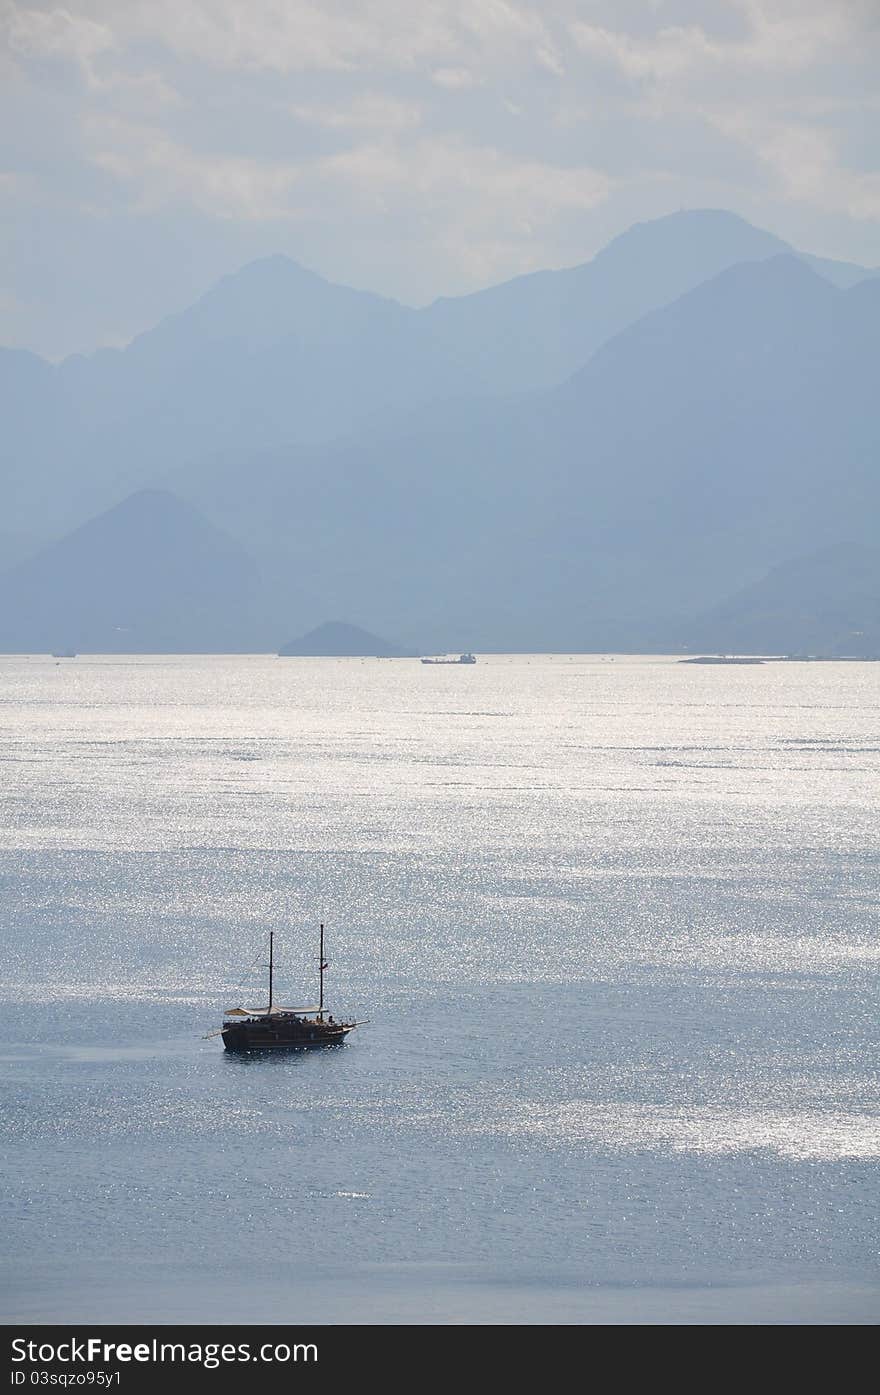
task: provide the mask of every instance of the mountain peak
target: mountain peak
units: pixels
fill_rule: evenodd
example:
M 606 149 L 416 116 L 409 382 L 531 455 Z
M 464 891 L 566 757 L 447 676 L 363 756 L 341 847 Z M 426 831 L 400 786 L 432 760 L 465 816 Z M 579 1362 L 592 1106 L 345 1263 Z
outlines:
M 727 598 L 684 629 L 691 648 L 717 648 L 726 652 L 789 653 L 875 657 L 880 656 L 880 550 L 866 545 L 838 542 L 813 552 L 792 558 L 771 568 L 762 579 Z
M 306 267 L 287 255 L 279 252 L 251 260 L 240 267 L 224 275 L 205 295 L 209 296 L 227 285 L 245 282 L 252 286 L 285 284 L 292 285 L 304 282 L 317 282 L 327 285 L 332 284 L 318 273 Z
M 722 266 L 741 261 L 761 259 L 792 251 L 790 245 L 773 234 L 754 226 L 737 214 L 726 210 L 697 209 L 679 211 L 652 220 L 636 223 L 613 239 L 594 259 L 594 264 L 601 265 L 637 255 L 665 259 L 696 259 L 701 273 L 707 266 L 719 271 Z
M 0 646 L 7 649 L 68 647 L 91 652 L 154 652 L 237 647 L 250 624 L 257 586 L 256 568 L 242 548 L 190 505 L 166 490 L 149 488 L 135 492 L 14 568 L 0 582 Z
M 279 652 L 281 657 L 403 657 L 404 651 L 385 640 L 351 623 L 342 621 L 328 621 L 321 624 L 304 636 L 283 646 Z
M 157 520 L 169 518 L 183 514 L 196 517 L 196 510 L 169 490 L 152 486 L 134 491 L 109 509 L 101 518 L 111 517 L 122 518 L 128 516 L 151 516 Z
M 315 343 L 356 333 L 362 325 L 378 316 L 395 317 L 406 313 L 400 305 L 381 296 L 332 282 L 279 252 L 250 262 L 223 277 L 192 305 L 160 322 L 156 327 L 135 339 L 126 351 L 139 360 L 147 356 L 159 360 L 188 363 L 193 352 L 201 352 L 219 345 L 238 344 L 247 354 L 262 350 L 289 339 Z

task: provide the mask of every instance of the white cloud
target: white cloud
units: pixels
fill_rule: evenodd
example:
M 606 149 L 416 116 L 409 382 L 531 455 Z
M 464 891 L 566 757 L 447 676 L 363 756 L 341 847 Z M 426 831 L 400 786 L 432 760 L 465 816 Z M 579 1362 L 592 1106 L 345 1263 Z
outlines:
M 718 37 L 699 25 L 663 27 L 648 35 L 636 36 L 621 30 L 574 21 L 571 26 L 572 37 L 579 49 L 590 57 L 617 67 L 627 78 L 663 82 L 692 73 L 707 75 L 720 69 L 757 69 L 781 73 L 808 68 L 820 60 L 825 60 L 835 48 L 851 43 L 856 32 L 857 7 L 844 4 L 810 4 L 808 0 L 792 5 L 783 0 L 770 4 L 755 0 L 732 0 L 730 8 L 740 10 L 747 29 L 744 38 Z
M 123 94 L 147 105 L 174 105 L 180 102 L 179 95 L 158 71 L 131 72 L 122 65 L 122 47 L 111 26 L 65 8 L 46 10 L 33 9 L 8 0 L 0 5 L 0 30 L 5 36 L 10 57 L 20 59 L 54 60 L 73 64 L 88 90 L 96 94 Z M 104 66 L 107 59 L 120 60 L 115 67 Z
M 786 199 L 827 211 L 844 211 L 851 217 L 862 220 L 880 220 L 880 173 L 859 171 L 844 166 L 840 160 L 833 133 L 811 125 L 763 118 L 739 111 L 716 117 L 717 124 L 724 133 L 744 144 L 770 175 L 774 185 Z
M 557 50 L 551 45 L 545 43 L 539 45 L 535 51 L 535 58 L 539 66 L 559 77 L 563 76 L 565 68 Z
M 876 262 L 871 223 L 880 219 L 876 164 L 880 31 L 877 0 L 410 0 L 0 0 L 0 93 L 11 177 L 0 183 L 0 195 L 20 225 L 14 246 L 26 249 L 41 207 L 52 206 L 59 263 L 92 256 L 89 246 L 70 251 L 77 235 L 88 242 L 99 218 L 105 249 L 130 237 L 134 258 L 147 237 L 155 267 L 177 265 L 180 232 L 210 241 L 218 264 L 282 247 L 335 275 L 411 299 L 488 282 L 527 269 L 582 260 L 628 223 L 685 206 L 728 206 L 813 251 Z M 20 252 L 21 276 L 36 274 Z
M 87 65 L 98 55 L 114 48 L 117 43 L 110 27 L 64 8 L 45 10 L 28 8 L 10 2 L 3 5 L 1 14 L 3 27 L 10 47 L 14 52 L 27 56 L 66 58 Z
M 161 129 L 110 119 L 98 119 L 91 123 L 95 149 L 91 157 L 93 164 L 134 190 L 133 206 L 136 212 L 154 212 L 172 204 L 183 203 L 215 218 L 257 221 L 294 217 L 296 209 L 291 197 L 303 170 L 290 163 L 231 156 L 198 154 L 175 143 Z
M 361 4 L 300 0 L 128 0 L 115 21 L 127 35 L 159 41 L 177 56 L 219 68 L 235 68 L 292 73 L 306 71 L 345 71 L 369 67 L 410 69 L 429 56 L 453 52 L 456 44 L 448 6 L 398 0 L 364 0 Z
M 70 7 L 43 11 L 9 0 L 20 42 L 47 53 L 97 52 L 144 40 L 160 44 L 177 57 L 215 68 L 290 73 L 313 71 L 338 72 L 372 69 L 412 71 L 430 64 L 453 70 L 478 53 L 489 66 L 508 63 L 513 55 L 561 73 L 563 65 L 542 4 L 513 0 L 322 0 L 124 0 L 69 0 Z
M 416 215 L 445 209 L 464 224 L 473 226 L 506 222 L 526 230 L 551 221 L 563 209 L 592 209 L 607 198 L 612 184 L 605 174 L 587 167 L 568 168 L 513 158 L 492 147 L 471 147 L 443 138 L 421 138 L 406 147 L 374 142 L 362 143 L 336 153 L 294 161 L 273 161 L 197 153 L 171 141 L 160 129 L 103 118 L 93 122 L 94 164 L 135 190 L 135 206 L 145 212 L 182 199 L 212 217 L 256 220 L 295 219 L 314 212 L 329 198 L 337 208 L 366 203 L 382 209 L 409 204 Z
M 610 192 L 611 180 L 601 171 L 584 166 L 562 167 L 538 161 L 513 158 L 492 147 L 471 147 L 446 140 L 422 141 L 412 154 L 406 178 L 416 190 L 435 192 L 466 190 L 476 197 L 507 204 L 510 211 L 532 223 L 546 221 L 565 208 L 590 209 L 605 200 Z
M 291 115 L 308 124 L 335 130 L 353 130 L 372 129 L 389 133 L 402 131 L 418 126 L 422 119 L 422 109 L 419 104 L 400 100 L 378 93 L 365 93 L 340 106 L 293 104 L 287 108 Z
M 616 66 L 630 79 L 666 79 L 677 76 L 695 65 L 715 57 L 719 51 L 700 28 L 663 30 L 649 39 L 639 40 L 627 34 L 576 21 L 572 26 L 572 35 L 580 51 L 591 58 Z
M 574 42 L 587 60 L 618 74 L 628 86 L 615 105 L 632 120 L 650 122 L 655 129 L 667 121 L 686 121 L 720 137 L 752 158 L 762 192 L 778 200 L 858 219 L 879 218 L 877 174 L 847 167 L 835 118 L 845 113 L 876 111 L 876 62 L 880 57 L 880 14 L 872 4 L 853 0 L 833 4 L 822 0 L 728 0 L 726 9 L 741 20 L 739 31 L 718 32 L 700 24 L 664 26 L 642 33 L 575 20 L 570 27 Z M 562 124 L 589 122 L 596 108 L 560 105 Z
M 469 69 L 461 67 L 442 67 L 435 70 L 431 75 L 431 80 L 436 86 L 453 90 L 470 88 L 478 85 L 481 80 Z

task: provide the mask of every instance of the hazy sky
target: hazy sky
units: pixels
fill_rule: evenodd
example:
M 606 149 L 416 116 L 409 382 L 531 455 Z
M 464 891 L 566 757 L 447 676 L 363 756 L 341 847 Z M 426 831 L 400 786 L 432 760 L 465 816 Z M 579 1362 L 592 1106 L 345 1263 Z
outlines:
M 880 0 L 312 0 L 69 0 L 66 5 L 0 0 L 3 156 L 0 171 L 4 234 L 0 341 L 53 356 L 121 341 L 196 297 L 220 275 L 257 256 L 281 250 L 328 277 L 419 304 L 538 268 L 582 262 L 627 225 L 683 207 L 728 207 L 810 251 L 871 264 L 880 263 Z

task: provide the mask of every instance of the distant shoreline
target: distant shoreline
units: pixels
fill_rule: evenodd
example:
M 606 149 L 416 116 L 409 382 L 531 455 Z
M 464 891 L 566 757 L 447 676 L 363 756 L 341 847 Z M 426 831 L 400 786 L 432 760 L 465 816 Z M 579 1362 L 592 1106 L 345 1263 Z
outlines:
M 531 658 L 662 659 L 681 664 L 708 665 L 757 665 L 766 663 L 880 663 L 880 655 L 862 655 L 708 654 L 685 656 L 670 650 L 635 649 L 631 650 L 535 650 L 482 649 L 477 652 L 481 658 Z M 75 653 L 63 654 L 40 650 L 0 650 L 0 659 L 13 659 L 61 662 L 68 666 L 77 659 L 105 659 L 234 658 L 301 659 L 311 662 L 318 660 L 359 660 L 363 662 L 396 662 L 421 663 L 421 658 L 417 654 L 381 655 L 338 654 L 280 655 L 277 651 L 236 649 L 224 650 L 79 650 Z

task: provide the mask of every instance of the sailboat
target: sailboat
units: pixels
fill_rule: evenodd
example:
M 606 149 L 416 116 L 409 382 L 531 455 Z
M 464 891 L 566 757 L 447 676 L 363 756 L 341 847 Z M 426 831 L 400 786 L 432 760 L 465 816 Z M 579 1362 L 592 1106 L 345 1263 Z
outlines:
M 269 933 L 268 990 L 268 1006 L 255 1008 L 236 1007 L 226 1011 L 224 1024 L 220 1032 L 226 1049 L 232 1051 L 276 1049 L 340 1044 L 358 1023 L 353 1021 L 338 1021 L 324 1010 L 324 974 L 328 967 L 324 955 L 324 925 L 320 924 L 319 950 L 319 1001 L 317 1005 L 295 1008 L 277 1005 L 274 998 L 274 932 Z

